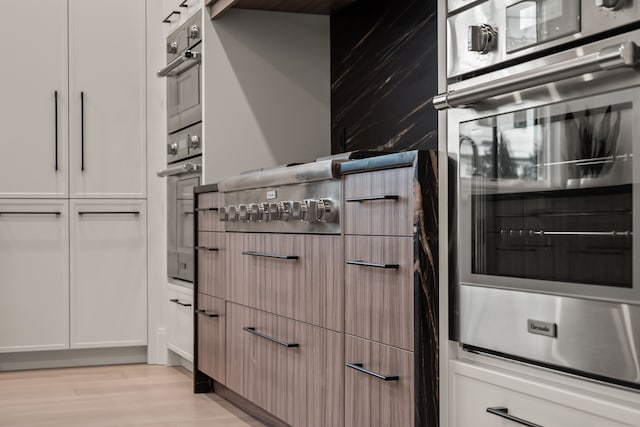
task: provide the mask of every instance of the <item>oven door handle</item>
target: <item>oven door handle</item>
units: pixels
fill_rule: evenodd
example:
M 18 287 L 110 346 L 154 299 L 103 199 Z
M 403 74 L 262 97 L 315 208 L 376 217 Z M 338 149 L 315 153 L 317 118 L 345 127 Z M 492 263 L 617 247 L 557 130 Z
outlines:
M 185 163 L 183 165 L 171 168 L 168 168 L 157 172 L 157 177 L 165 177 L 200 171 L 202 167 L 201 165 L 192 163 Z
M 626 41 L 619 44 L 605 48 L 597 52 L 536 69 L 467 88 L 436 95 L 433 99 L 433 105 L 438 110 L 468 106 L 485 99 L 518 91 L 578 76 L 589 73 L 620 68 L 630 68 L 636 65 L 640 55 L 639 48 L 633 41 Z
M 181 55 L 176 58 L 172 61 L 165 67 L 156 73 L 158 78 L 162 78 L 170 75 L 173 70 L 181 65 L 186 62 L 193 61 L 194 65 L 197 63 L 201 62 L 201 57 L 202 57 L 200 52 L 195 52 L 188 50 Z

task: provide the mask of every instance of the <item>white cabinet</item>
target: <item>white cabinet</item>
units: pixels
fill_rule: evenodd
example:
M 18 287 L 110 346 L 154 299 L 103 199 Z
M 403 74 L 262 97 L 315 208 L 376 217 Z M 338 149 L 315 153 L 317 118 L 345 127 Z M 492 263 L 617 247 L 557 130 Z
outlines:
M 190 362 L 193 360 L 193 320 L 194 316 L 193 299 L 193 291 L 184 287 L 170 284 L 168 287 L 167 326 L 167 345 L 170 350 L 179 355 Z
M 70 276 L 71 348 L 131 346 L 145 345 L 147 341 L 146 234 L 146 201 L 116 201 L 98 200 L 88 201 L 72 200 L 70 208 L 70 255 Z
M 2 275 L 0 281 L 1 296 L 0 303 L 0 352 L 9 352 L 62 349 L 69 347 L 69 292 L 68 269 L 69 240 L 68 227 L 68 202 L 63 200 L 37 201 L 15 200 L 0 200 L 0 271 Z
M 203 9 L 203 0 L 163 0 L 163 28 L 165 36 L 169 35 L 185 22 L 199 10 Z
M 144 198 L 146 191 L 145 179 L 146 149 L 145 75 L 146 69 L 145 0 L 69 0 L 69 48 L 70 156 L 70 197 L 133 198 Z
M 27 1 L 3 1 L 2 6 L 2 24 L 0 28 L 0 38 L 3 42 L 3 52 L 4 58 L 0 83 L 0 121 L 2 154 L 0 158 L 0 197 L 10 198 L 15 197 L 66 197 L 68 188 L 68 126 L 67 20 L 67 0 L 31 0 Z M 57 145 L 56 140 L 56 108 L 57 112 Z
M 26 1 L 3 2 L 3 22 L 0 28 L 1 40 L 5 41 L 7 62 L 0 80 L 0 127 L 3 131 L 2 144 L 3 152 L 0 158 L 0 198 L 96 198 L 144 198 L 146 194 L 145 172 L 146 128 L 145 79 L 146 67 L 145 0 L 32 0 Z
M 633 393 L 629 392 L 631 399 L 625 400 L 598 393 L 521 374 L 473 363 L 458 361 L 450 361 L 450 427 L 499 427 L 514 426 L 521 425 L 514 421 L 509 421 L 498 414 L 487 412 L 488 407 L 499 412 L 504 407 L 510 415 L 537 425 L 549 427 L 557 426 L 566 427 L 601 427 L 640 426 L 640 404 L 635 404 L 640 398 L 633 399 Z

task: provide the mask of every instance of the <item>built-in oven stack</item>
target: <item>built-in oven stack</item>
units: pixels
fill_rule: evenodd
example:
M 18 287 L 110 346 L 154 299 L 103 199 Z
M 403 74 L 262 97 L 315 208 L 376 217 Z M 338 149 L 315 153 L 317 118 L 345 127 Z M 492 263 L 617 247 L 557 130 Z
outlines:
M 188 282 L 193 282 L 194 270 L 193 245 L 194 247 L 193 191 L 200 183 L 201 176 L 203 139 L 202 126 L 202 98 L 201 77 L 202 34 L 201 27 L 202 13 L 198 12 L 167 38 L 167 66 L 157 73 L 158 77 L 166 77 L 167 97 L 167 169 L 159 172 L 159 176 L 168 178 L 167 182 L 168 250 L 168 277 Z
M 640 174 L 636 154 L 640 132 L 640 75 L 635 68 L 640 60 L 640 1 L 516 1 L 480 1 L 468 6 L 449 1 L 448 32 L 448 91 L 433 98 L 437 109 L 448 109 L 448 148 L 450 158 L 456 162 L 457 221 L 456 258 L 459 320 L 457 338 L 468 349 L 518 359 L 632 387 L 640 387 L 640 269 L 637 256 L 640 241 L 633 229 L 640 225 L 639 184 Z

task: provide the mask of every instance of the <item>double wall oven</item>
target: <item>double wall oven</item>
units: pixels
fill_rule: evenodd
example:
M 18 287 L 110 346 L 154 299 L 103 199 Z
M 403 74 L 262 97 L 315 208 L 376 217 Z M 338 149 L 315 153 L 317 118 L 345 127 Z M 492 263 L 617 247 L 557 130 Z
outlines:
M 437 109 L 448 109 L 447 139 L 450 159 L 457 165 L 456 196 L 456 241 L 457 339 L 469 349 L 533 363 L 608 382 L 640 389 L 640 238 L 637 232 L 640 225 L 640 28 L 640 1 L 566 0 L 504 1 L 484 1 L 458 9 L 451 1 L 448 22 L 448 91 L 433 98 Z
M 201 61 L 202 50 L 201 27 L 202 13 L 198 12 L 167 38 L 167 66 L 157 73 L 158 77 L 166 77 L 167 95 L 167 168 L 158 172 L 158 177 L 167 177 L 168 259 L 168 277 L 191 283 L 194 279 L 194 198 L 193 193 L 194 187 L 200 185 L 202 164 L 202 144 Z

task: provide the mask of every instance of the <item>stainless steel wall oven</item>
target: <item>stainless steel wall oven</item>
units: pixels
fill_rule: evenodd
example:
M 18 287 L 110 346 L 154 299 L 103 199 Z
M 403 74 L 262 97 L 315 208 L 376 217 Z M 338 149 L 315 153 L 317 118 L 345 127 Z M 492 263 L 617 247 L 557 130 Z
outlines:
M 457 166 L 457 245 L 459 341 L 471 349 L 519 359 L 618 384 L 640 388 L 640 239 L 636 231 L 640 225 L 640 165 L 635 151 L 640 151 L 640 1 L 536 1 L 488 1 L 453 12 L 449 18 L 449 91 L 434 98 L 435 107 L 448 111 L 448 151 Z M 465 35 L 467 44 L 463 52 L 459 39 Z
M 189 282 L 194 281 L 194 202 L 193 189 L 200 185 L 202 164 L 202 145 L 201 64 L 201 27 L 202 13 L 198 12 L 167 38 L 167 66 L 157 73 L 158 77 L 167 77 L 167 169 L 158 172 L 158 176 L 167 177 L 168 261 L 168 277 Z

